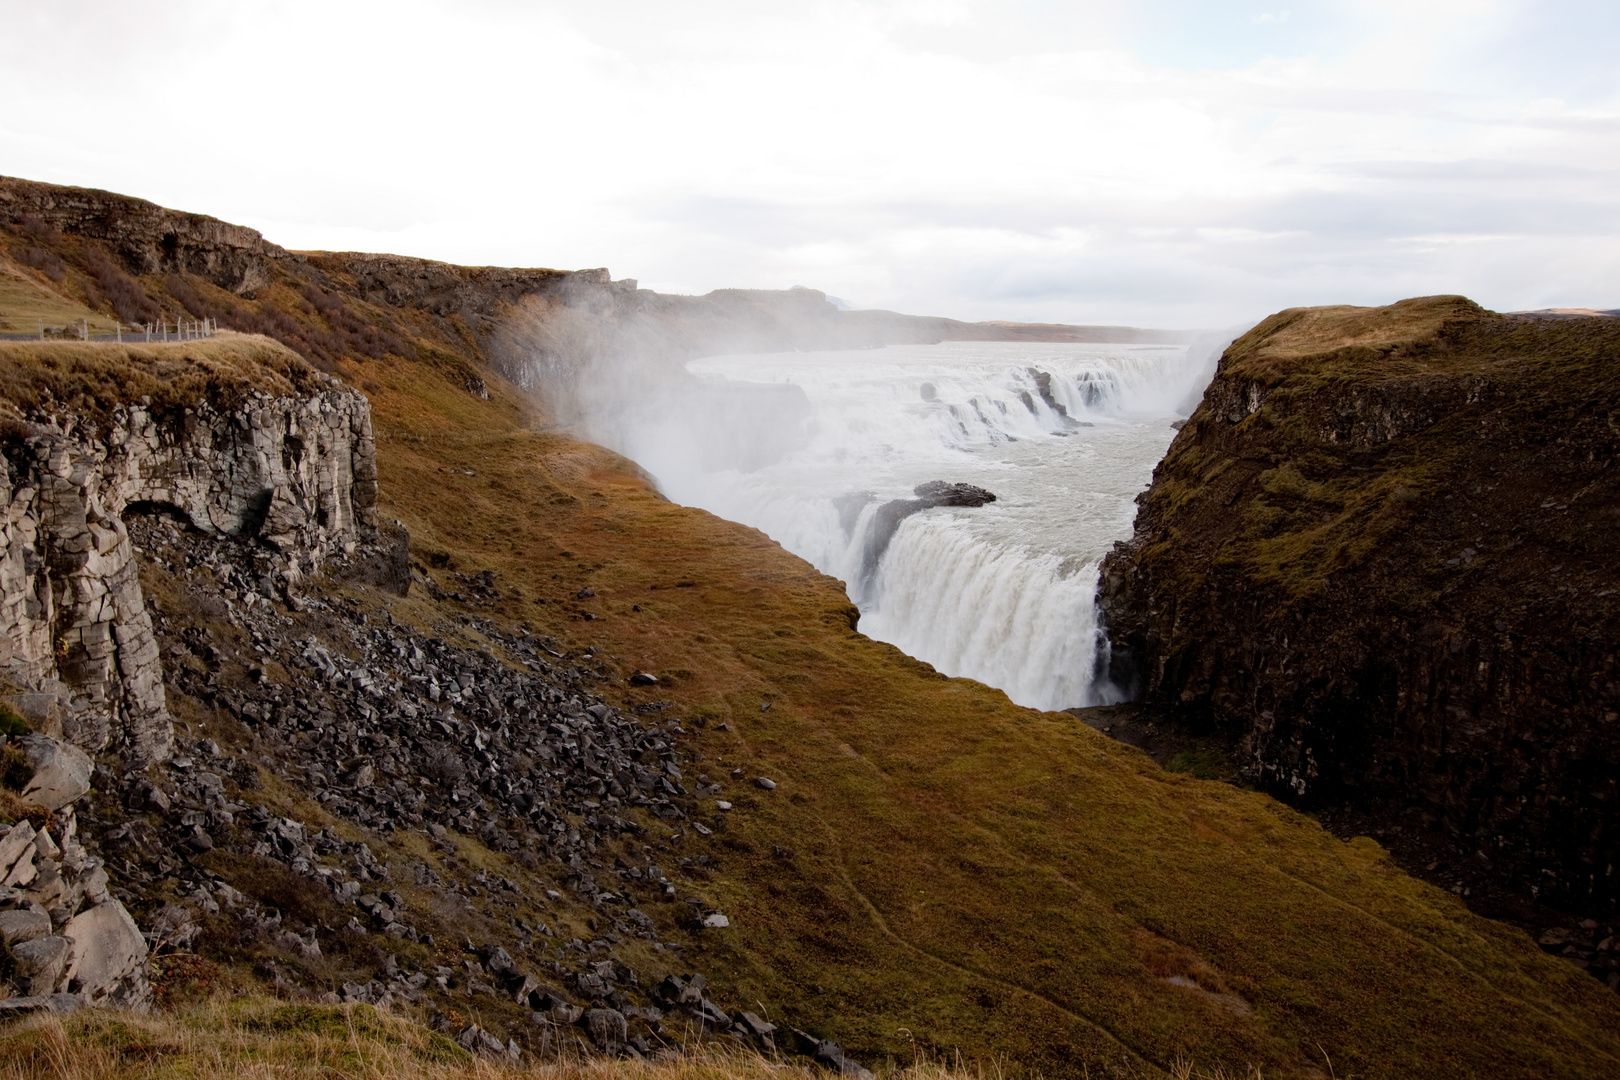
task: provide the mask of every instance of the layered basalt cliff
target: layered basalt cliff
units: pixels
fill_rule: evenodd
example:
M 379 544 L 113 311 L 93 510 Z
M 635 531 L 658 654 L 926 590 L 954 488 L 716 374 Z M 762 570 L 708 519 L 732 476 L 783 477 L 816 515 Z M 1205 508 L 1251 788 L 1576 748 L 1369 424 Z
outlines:
M 167 511 L 206 533 L 259 537 L 265 544 L 258 569 L 264 593 L 284 592 L 317 568 L 330 551 L 348 549 L 375 533 L 376 469 L 369 405 L 361 395 L 338 382 L 307 371 L 303 393 L 245 389 L 233 405 L 200 398 L 190 407 L 153 408 L 151 399 L 114 405 L 104 416 L 70 415 L 64 421 L 38 407 L 13 416 L 4 432 L 0 470 L 8 505 L 0 530 L 0 672 L 21 691 L 15 704 L 87 751 L 118 747 L 134 765 L 166 758 L 172 741 L 159 657 L 123 518 L 132 506 Z M 138 375 L 143 365 L 185 369 L 190 363 L 170 350 L 129 351 L 123 359 Z M 257 346 L 300 368 L 302 363 L 267 342 Z M 285 391 L 285 379 L 265 380 Z
M 0 176 L 0 218 L 27 223 L 38 231 L 46 229 L 93 238 L 106 244 L 134 274 L 190 273 L 241 296 L 270 284 L 272 263 L 287 258 L 287 252 L 251 228 L 230 224 L 208 216 L 171 210 L 143 200 L 102 191 L 34 182 Z
M 1620 685 L 1615 658 L 1620 632 L 1620 453 L 1620 325 L 1597 319 L 1556 322 L 1494 315 L 1459 297 L 1436 297 L 1376 308 L 1295 309 L 1272 316 L 1229 347 L 1200 407 L 1178 435 L 1140 502 L 1134 537 L 1105 560 L 1099 590 L 1112 644 L 1111 674 L 1183 726 L 1230 735 L 1249 776 L 1283 797 L 1316 807 L 1345 805 L 1411 814 L 1455 857 L 1530 896 L 1577 911 L 1612 911 L 1620 894 Z

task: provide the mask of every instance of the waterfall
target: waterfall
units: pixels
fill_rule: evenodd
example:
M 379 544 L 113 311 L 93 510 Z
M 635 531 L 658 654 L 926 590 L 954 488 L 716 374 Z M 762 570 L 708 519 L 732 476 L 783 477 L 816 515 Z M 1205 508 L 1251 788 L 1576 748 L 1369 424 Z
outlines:
M 758 528 L 823 571 L 841 579 L 862 612 L 861 630 L 953 674 L 999 686 L 1017 703 L 1051 709 L 1116 701 L 1117 693 L 1094 677 L 1099 628 L 1094 603 L 1100 558 L 1131 530 L 1137 496 L 1214 368 L 1210 349 L 1178 346 L 960 342 L 859 351 L 717 356 L 691 362 L 689 384 L 603 419 L 591 433 L 647 468 L 670 498 Z M 998 496 L 984 506 L 917 509 L 894 524 L 896 499 L 913 503 L 916 485 L 936 480 L 977 485 Z

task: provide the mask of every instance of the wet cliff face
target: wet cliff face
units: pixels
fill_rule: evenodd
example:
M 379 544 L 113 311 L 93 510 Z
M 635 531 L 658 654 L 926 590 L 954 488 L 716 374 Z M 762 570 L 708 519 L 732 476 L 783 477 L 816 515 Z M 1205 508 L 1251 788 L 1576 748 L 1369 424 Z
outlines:
M 1620 320 L 1551 321 L 1495 316 L 1460 298 L 1441 296 L 1374 309 L 1330 308 L 1286 311 L 1265 321 L 1229 349 L 1202 404 L 1176 439 L 1141 501 L 1135 532 L 1104 564 L 1100 591 L 1111 639 L 1113 676 L 1190 728 L 1216 729 L 1235 739 L 1248 776 L 1285 798 L 1313 806 L 1354 805 L 1416 810 L 1430 828 L 1520 893 L 1578 910 L 1612 911 L 1620 894 L 1620 672 L 1615 667 L 1620 621 Z
M 317 569 L 330 551 L 348 549 L 375 534 L 376 468 L 369 404 L 360 394 L 332 379 L 320 391 L 282 396 L 253 392 L 233 408 L 219 409 L 202 399 L 192 408 L 157 416 L 140 404 L 119 405 L 100 422 L 85 417 L 13 419 L 5 431 L 0 469 L 6 511 L 0 522 L 0 674 L 23 692 L 11 700 L 37 722 L 90 752 L 115 747 L 135 765 L 165 759 L 174 737 L 165 703 L 160 660 L 123 517 L 129 508 L 159 509 L 207 533 L 258 537 L 264 552 L 256 570 L 266 591 L 284 591 Z

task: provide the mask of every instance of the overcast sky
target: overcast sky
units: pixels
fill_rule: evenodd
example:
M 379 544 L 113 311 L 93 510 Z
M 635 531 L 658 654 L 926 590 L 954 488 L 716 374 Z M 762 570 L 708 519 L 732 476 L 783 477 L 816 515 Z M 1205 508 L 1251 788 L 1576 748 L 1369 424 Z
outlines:
M 1283 307 L 1461 291 L 1496 309 L 1620 304 L 1620 4 L 1612 0 L 1152 0 L 1107 2 L 1019 0 L 720 0 L 143 2 L 0 0 L 0 173 L 114 190 L 253 226 L 284 247 L 382 250 L 467 263 L 608 268 L 664 292 L 808 284 L 862 305 L 961 317 L 1188 326 L 1226 325 Z

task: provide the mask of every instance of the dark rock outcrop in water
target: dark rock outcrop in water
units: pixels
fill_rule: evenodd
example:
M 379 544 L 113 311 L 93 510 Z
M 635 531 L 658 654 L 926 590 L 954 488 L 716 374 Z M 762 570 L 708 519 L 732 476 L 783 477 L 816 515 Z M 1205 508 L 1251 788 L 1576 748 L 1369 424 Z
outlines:
M 997 500 L 993 493 L 973 485 L 935 480 L 916 486 L 913 493 L 917 498 L 891 500 L 878 508 L 867 536 L 863 560 L 863 573 L 870 575 L 885 552 L 902 521 L 913 514 L 936 507 L 959 507 L 976 508 Z M 872 497 L 869 492 L 847 498 L 840 507 L 841 515 L 851 519 L 848 508 L 853 504 L 855 516 Z
M 1377 308 L 1294 309 L 1269 318 L 1228 348 L 1203 402 L 1176 438 L 1141 502 L 1134 535 L 1104 561 L 1099 592 L 1112 643 L 1112 676 L 1185 727 L 1229 735 L 1248 776 L 1283 797 L 1318 808 L 1354 807 L 1358 824 L 1458 891 L 1484 873 L 1504 895 L 1594 915 L 1613 911 L 1620 896 L 1620 543 L 1620 324 L 1604 319 L 1553 321 L 1495 315 L 1460 297 L 1434 297 Z

